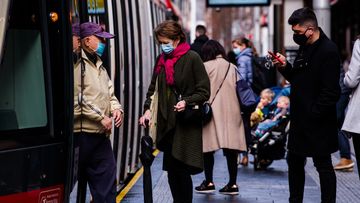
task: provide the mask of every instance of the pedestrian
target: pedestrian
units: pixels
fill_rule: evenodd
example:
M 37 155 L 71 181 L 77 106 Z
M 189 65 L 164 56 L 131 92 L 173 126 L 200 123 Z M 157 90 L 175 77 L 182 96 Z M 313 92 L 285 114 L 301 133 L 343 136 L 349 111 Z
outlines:
M 156 145 L 159 150 L 164 152 L 163 165 L 163 170 L 168 171 L 168 181 L 174 202 L 177 203 L 187 203 L 192 202 L 193 190 L 193 186 L 191 175 L 203 172 L 202 136 L 202 123 L 200 118 L 192 122 L 188 122 L 184 118 L 186 112 L 196 111 L 196 107 L 202 106 L 203 103 L 209 99 L 210 93 L 210 83 L 204 66 L 201 59 L 197 53 L 190 50 L 190 45 L 186 43 L 185 35 L 181 26 L 176 21 L 164 21 L 157 26 L 154 31 L 156 39 L 163 52 L 158 56 L 144 106 L 144 114 L 139 120 L 140 125 L 145 126 L 145 120 L 151 121 L 151 113 L 149 109 L 152 102 L 150 98 L 156 90 L 158 97 L 158 104 Z M 155 90 L 156 82 L 159 89 Z
M 358 105 L 360 101 L 360 90 L 359 86 L 360 76 L 360 38 L 359 36 L 354 45 L 350 64 L 348 70 L 345 75 L 344 82 L 345 86 L 353 89 L 349 103 L 347 109 L 347 111 L 342 129 L 343 130 L 349 132 L 352 137 L 357 163 L 358 169 L 360 168 L 360 125 L 359 123 L 360 117 Z M 360 171 L 358 170 L 359 174 L 360 179 Z
M 236 39 L 232 41 L 232 43 L 233 51 L 236 57 L 237 67 L 238 74 L 247 82 L 250 87 L 252 86 L 253 78 L 253 69 L 252 64 L 253 56 L 257 55 L 256 51 L 251 41 L 244 37 L 240 37 L 239 39 Z M 245 129 L 245 133 L 247 146 L 250 146 L 252 142 L 251 132 L 250 121 L 251 112 L 244 112 L 243 110 L 242 115 L 243 121 Z M 248 165 L 248 149 L 241 153 L 243 157 L 242 158 L 240 162 L 241 165 L 246 166 Z
M 208 36 L 206 34 L 206 27 L 203 25 L 197 25 L 195 31 L 195 35 L 196 37 L 193 43 L 192 45 L 191 43 L 191 49 L 199 54 L 202 59 L 202 56 L 203 58 L 201 49 L 204 44 L 209 40 Z
M 116 199 L 116 164 L 109 137 L 112 127 L 112 117 L 117 128 L 123 123 L 123 112 L 122 107 L 114 94 L 114 90 L 113 85 L 100 58 L 105 47 L 106 40 L 115 36 L 105 31 L 102 27 L 95 23 L 87 22 L 80 25 L 80 32 L 82 51 L 81 62 L 76 64 L 74 68 L 74 97 L 74 134 L 79 146 L 79 186 L 88 181 L 91 194 L 94 202 L 99 202 L 114 203 Z
M 230 63 L 227 59 L 225 51 L 222 45 L 218 42 L 214 40 L 210 40 L 203 46 L 202 50 L 204 54 L 204 64 L 210 79 L 211 91 L 211 95 L 209 101 L 211 104 L 213 112 L 213 118 L 203 129 L 203 144 L 205 179 L 195 190 L 200 193 L 207 193 L 215 191 L 215 187 L 213 179 L 214 155 L 215 151 L 222 149 L 223 153 L 226 158 L 229 175 L 229 181 L 219 192 L 223 194 L 238 194 L 239 190 L 236 183 L 237 173 L 237 158 L 240 151 L 246 151 L 246 145 L 244 127 L 241 114 L 240 107 L 235 90 L 238 77 L 237 75 L 236 66 Z
M 352 89 L 345 86 L 344 82 L 345 72 L 345 67 L 341 65 L 340 72 L 340 78 L 339 85 L 340 83 L 341 93 L 340 98 L 336 105 L 337 109 L 337 120 L 339 147 L 340 157 L 340 161 L 334 167 L 335 170 L 348 171 L 350 172 L 353 171 L 354 162 L 352 161 L 351 156 L 349 137 L 348 133 L 345 131 L 341 130 L 344 121 L 346 108 L 349 102 L 351 91 Z
M 303 198 L 305 178 L 305 166 L 307 157 L 312 157 L 315 166 L 319 176 L 321 191 L 321 202 L 336 202 L 336 176 L 332 165 L 331 154 L 338 150 L 337 124 L 336 113 L 336 104 L 340 95 L 339 79 L 340 71 L 340 57 L 336 45 L 329 39 L 318 25 L 317 19 L 315 14 L 310 8 L 302 8 L 294 11 L 287 21 L 294 31 L 293 40 L 300 46 L 295 60 L 292 66 L 285 57 L 277 52 L 277 56 L 286 63 L 282 64 L 274 59 L 273 62 L 280 72 L 291 84 L 291 91 L 290 96 L 291 104 L 290 113 L 291 121 L 287 147 L 288 149 L 287 160 L 289 173 L 288 173 L 290 197 L 288 202 L 302 202 Z
M 232 43 L 233 51 L 236 56 L 238 71 L 242 78 L 247 82 L 249 86 L 251 86 L 253 79 L 252 64 L 252 60 L 253 56 L 257 55 L 256 51 L 251 41 L 248 39 L 244 37 L 240 37 L 239 39 L 236 39 L 232 41 Z

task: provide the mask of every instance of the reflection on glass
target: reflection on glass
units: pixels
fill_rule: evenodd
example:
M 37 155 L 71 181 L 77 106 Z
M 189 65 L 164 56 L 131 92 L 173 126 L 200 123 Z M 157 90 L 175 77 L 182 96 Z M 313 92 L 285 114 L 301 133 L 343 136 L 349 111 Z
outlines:
M 1 1 L 0 12 L 0 61 L 2 60 L 3 46 L 5 35 L 7 21 L 8 17 L 9 1 L 10 0 L 3 0 Z
M 80 28 L 79 23 L 74 23 L 72 26 L 72 37 L 73 59 L 74 66 L 78 61 L 80 57 L 79 57 L 81 49 L 80 42 Z
M 34 29 L 9 29 L 6 38 L 6 49 L 5 49 L 3 62 L 0 66 L 0 91 L 2 95 L 0 98 L 0 131 L 5 130 L 25 129 L 28 128 L 43 127 L 47 125 L 47 116 L 44 73 L 42 53 L 41 36 L 39 31 Z

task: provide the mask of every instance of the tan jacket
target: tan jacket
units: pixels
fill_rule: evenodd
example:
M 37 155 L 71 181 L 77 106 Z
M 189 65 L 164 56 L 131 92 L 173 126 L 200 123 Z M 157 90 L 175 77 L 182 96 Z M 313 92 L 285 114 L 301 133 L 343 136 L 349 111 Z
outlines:
M 81 124 L 82 126 L 82 131 L 90 133 L 104 133 L 105 131 L 101 123 L 101 121 L 105 115 L 111 118 L 111 114 L 116 108 L 123 112 L 122 108 L 117 98 L 115 97 L 114 92 L 113 84 L 108 75 L 106 70 L 103 66 L 100 57 L 95 65 L 89 60 L 84 52 L 81 53 L 84 59 L 85 67 L 83 98 L 82 116 L 83 114 L 82 124 L 81 123 L 81 108 L 79 98 L 79 93 L 81 93 L 81 63 L 76 63 L 74 70 L 74 132 L 80 132 Z
M 237 99 L 235 88 L 235 84 L 237 79 L 235 67 L 232 63 L 231 65 L 228 74 L 212 105 L 213 117 L 211 121 L 203 129 L 203 152 L 209 152 L 224 148 L 246 151 L 246 145 L 243 121 L 240 112 L 240 106 Z M 205 62 L 204 64 L 210 79 L 211 89 L 211 95 L 209 101 L 212 101 L 218 88 L 223 80 L 227 70 L 229 62 L 221 58 L 217 58 L 217 59 Z

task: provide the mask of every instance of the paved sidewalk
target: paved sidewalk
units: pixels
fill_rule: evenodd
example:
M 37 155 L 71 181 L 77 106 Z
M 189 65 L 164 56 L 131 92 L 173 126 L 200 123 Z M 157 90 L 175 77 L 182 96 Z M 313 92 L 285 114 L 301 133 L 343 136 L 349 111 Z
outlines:
M 266 171 L 254 171 L 251 163 L 246 167 L 239 166 L 238 171 L 238 182 L 240 195 L 230 196 L 222 195 L 217 192 L 208 195 L 200 194 L 194 192 L 194 203 L 201 203 L 205 202 L 216 203 L 230 202 L 233 203 L 237 202 L 242 203 L 274 203 L 283 203 L 288 202 L 289 195 L 287 177 L 288 173 L 285 159 L 274 161 Z M 337 178 L 337 203 L 345 203 L 360 202 L 360 181 L 357 172 L 357 168 L 352 172 L 336 172 Z M 153 191 L 153 197 L 154 203 L 172 203 L 172 199 L 167 180 L 167 173 L 161 170 L 162 162 L 162 153 L 158 154 L 152 167 Z M 306 179 L 305 186 L 304 203 L 320 203 L 320 192 L 318 176 L 311 159 L 308 159 L 306 167 Z M 214 180 L 217 190 L 221 188 L 227 183 L 228 175 L 226 161 L 220 150 L 215 155 Z M 142 185 L 142 176 L 121 202 L 128 203 L 132 203 L 143 202 Z M 194 187 L 198 185 L 203 181 L 204 177 L 203 173 L 198 175 L 193 176 Z M 333 163 L 338 163 L 338 159 L 337 154 L 333 154 Z M 250 160 L 253 158 L 250 154 Z

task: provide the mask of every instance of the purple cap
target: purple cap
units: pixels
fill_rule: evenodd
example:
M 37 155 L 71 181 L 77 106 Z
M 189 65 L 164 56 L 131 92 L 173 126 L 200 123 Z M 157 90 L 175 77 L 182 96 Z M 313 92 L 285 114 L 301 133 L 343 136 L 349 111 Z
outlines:
M 75 23 L 73 24 L 72 25 L 72 35 L 79 36 L 80 36 L 80 27 L 79 23 Z
M 82 23 L 80 26 L 80 37 L 83 38 L 93 35 L 94 35 L 101 38 L 112 38 L 115 36 L 107 32 L 105 32 L 103 28 L 99 25 L 95 23 L 89 22 L 85 22 L 87 23 Z

